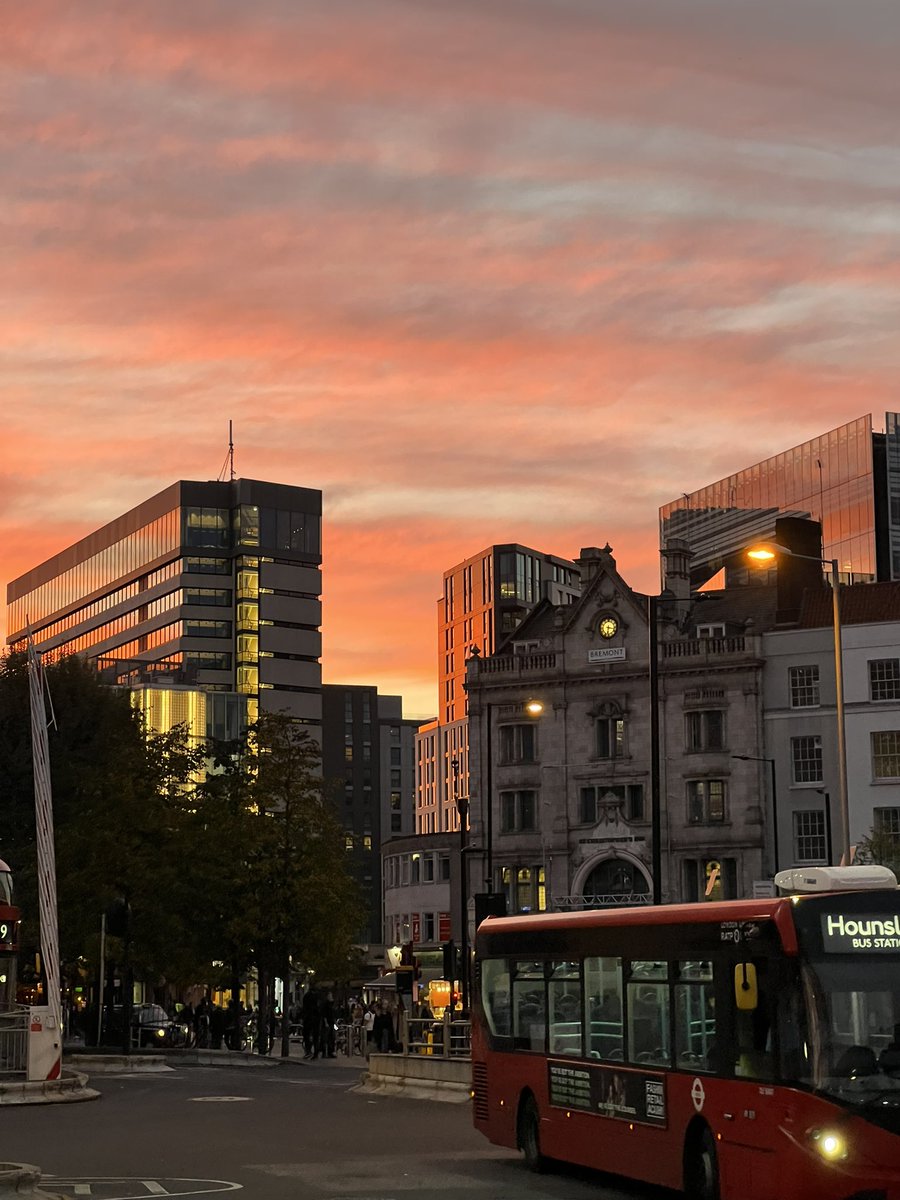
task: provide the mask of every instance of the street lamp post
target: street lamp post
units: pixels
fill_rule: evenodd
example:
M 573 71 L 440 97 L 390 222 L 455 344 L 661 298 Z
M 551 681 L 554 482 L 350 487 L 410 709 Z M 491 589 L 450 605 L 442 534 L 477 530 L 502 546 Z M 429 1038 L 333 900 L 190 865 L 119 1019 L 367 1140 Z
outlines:
M 770 770 L 770 787 L 772 816 L 773 856 L 773 875 L 779 871 L 780 867 L 778 820 L 777 800 L 776 759 L 769 757 L 734 754 L 731 758 L 743 761 L 764 762 L 769 764 Z
M 654 906 L 662 904 L 662 877 L 660 754 L 659 687 L 658 640 L 658 597 L 650 594 L 647 598 L 648 609 L 650 720 L 651 753 L 650 757 L 651 823 L 652 857 L 651 862 L 652 884 L 652 902 Z
M 769 562 L 781 556 L 816 562 L 830 566 L 831 576 L 835 672 L 839 800 L 843 856 L 848 864 L 850 860 L 850 832 L 846 748 L 842 637 L 840 610 L 840 586 L 837 560 L 821 558 L 797 553 L 784 546 L 774 543 L 767 543 L 747 551 L 747 557 L 759 563 Z
M 469 1011 L 469 988 L 468 973 L 469 959 L 468 926 L 467 842 L 469 798 L 459 794 L 459 781 L 460 765 L 458 757 L 454 757 L 451 761 L 452 782 L 454 799 L 459 818 L 459 858 L 460 892 L 459 910 L 460 930 L 459 936 L 460 952 L 459 970 L 460 976 L 460 992 L 463 1014 Z

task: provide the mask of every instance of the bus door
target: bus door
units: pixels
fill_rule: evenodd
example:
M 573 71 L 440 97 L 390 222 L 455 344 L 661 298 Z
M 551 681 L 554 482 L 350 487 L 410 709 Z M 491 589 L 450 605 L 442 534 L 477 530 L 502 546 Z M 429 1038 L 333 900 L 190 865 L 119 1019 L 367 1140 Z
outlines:
M 777 963 L 770 957 L 744 944 L 729 962 L 731 981 L 726 1028 L 730 1052 L 721 1063 L 723 1073 L 748 1086 L 724 1088 L 721 1110 L 723 1140 L 730 1144 L 730 1152 L 725 1158 L 725 1169 L 728 1179 L 727 1194 L 752 1194 L 756 1200 L 778 1200 L 775 1177 L 775 1157 L 783 1108 L 775 1086 L 778 1079 L 776 1033 L 776 1016 L 778 997 Z

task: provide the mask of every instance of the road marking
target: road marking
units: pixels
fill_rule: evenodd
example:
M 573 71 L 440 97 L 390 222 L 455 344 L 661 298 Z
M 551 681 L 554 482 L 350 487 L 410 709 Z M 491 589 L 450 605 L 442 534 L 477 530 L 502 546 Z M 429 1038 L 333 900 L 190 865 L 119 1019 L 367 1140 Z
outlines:
M 238 1102 L 246 1102 L 251 1100 L 251 1097 L 230 1095 L 216 1095 L 214 1096 L 203 1096 L 190 1098 L 190 1102 L 221 1102 L 225 1103 Z
M 52 1182 L 52 1188 L 67 1197 L 90 1195 L 95 1200 L 145 1200 L 148 1194 L 179 1197 L 206 1195 L 243 1189 L 243 1185 L 232 1181 L 185 1178 L 179 1177 L 151 1180 L 133 1177 L 92 1177 L 88 1180 L 84 1177 L 57 1177 L 44 1173 L 43 1180 Z

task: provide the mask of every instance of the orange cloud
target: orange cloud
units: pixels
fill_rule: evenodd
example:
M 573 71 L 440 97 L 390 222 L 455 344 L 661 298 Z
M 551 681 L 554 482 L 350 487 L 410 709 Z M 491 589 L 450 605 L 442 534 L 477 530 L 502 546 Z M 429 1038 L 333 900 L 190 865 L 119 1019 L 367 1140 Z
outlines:
M 422 714 L 434 711 L 435 602 L 443 570 L 494 541 L 520 541 L 563 555 L 610 540 L 624 574 L 639 588 L 654 588 L 658 505 L 856 415 L 894 407 L 900 250 L 895 139 L 897 17 L 877 0 L 813 0 L 772 0 L 748 6 L 665 0 L 459 0 L 450 10 L 437 0 L 340 1 L 140 0 L 93 4 L 90 22 L 60 0 L 36 0 L 13 11 L 4 30 L 0 165 L 5 473 L 0 486 L 0 541 L 7 580 L 178 478 L 214 477 L 224 456 L 227 419 L 235 419 L 239 473 L 323 488 L 326 512 L 325 679 L 376 682 Z

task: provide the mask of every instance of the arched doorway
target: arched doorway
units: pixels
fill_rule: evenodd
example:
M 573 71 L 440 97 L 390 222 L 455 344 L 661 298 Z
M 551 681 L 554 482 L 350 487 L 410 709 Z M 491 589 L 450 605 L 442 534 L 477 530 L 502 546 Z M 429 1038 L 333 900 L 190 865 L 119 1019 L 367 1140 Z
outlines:
M 595 864 L 583 879 L 580 889 L 584 906 L 593 907 L 637 905 L 647 903 L 650 895 L 650 881 L 638 860 L 618 855 L 610 855 Z

